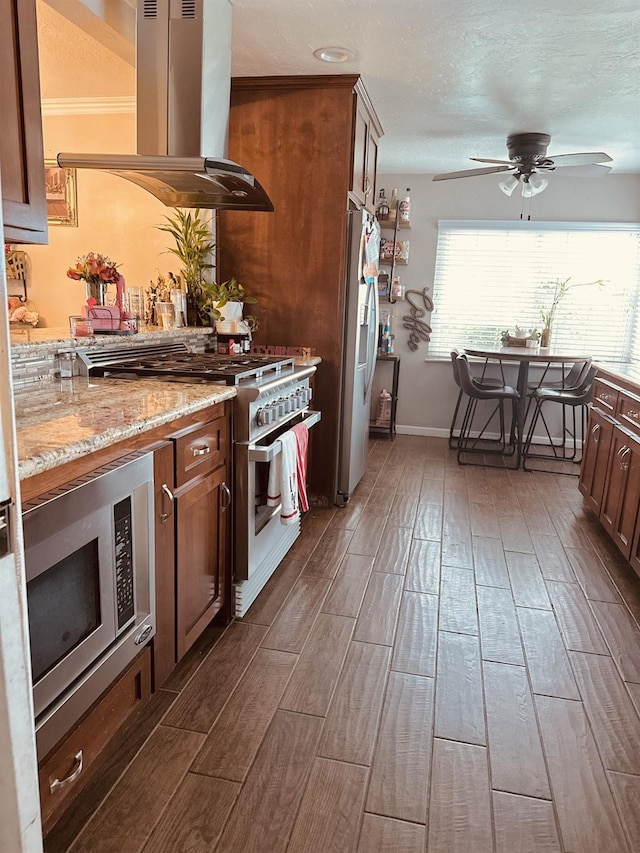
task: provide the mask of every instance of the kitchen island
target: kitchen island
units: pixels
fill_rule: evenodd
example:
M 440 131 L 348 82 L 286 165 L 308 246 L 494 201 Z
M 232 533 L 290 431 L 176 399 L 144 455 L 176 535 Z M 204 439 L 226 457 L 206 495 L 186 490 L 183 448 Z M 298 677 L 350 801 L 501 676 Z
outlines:
M 29 478 L 164 425 L 236 396 L 236 388 L 212 384 L 202 385 L 176 384 L 139 380 L 134 383 L 125 380 L 107 379 L 92 380 L 78 376 L 72 378 L 40 383 L 35 387 L 17 391 L 14 396 L 16 416 L 19 474 L 21 480 Z
M 43 825 L 47 831 L 97 770 L 118 732 L 147 702 L 151 692 L 167 680 L 177 663 L 213 620 L 225 625 L 231 614 L 231 528 L 230 524 L 231 440 L 231 400 L 237 395 L 234 387 L 209 383 L 199 385 L 145 380 L 91 379 L 77 375 L 70 378 L 39 378 L 14 393 L 22 509 L 55 500 L 57 494 L 75 488 L 141 454 L 152 458 L 153 478 L 151 509 L 155 524 L 151 542 L 155 607 L 155 635 L 150 633 L 133 660 L 110 677 L 116 680 L 86 706 L 81 706 L 62 739 L 47 732 L 47 711 L 36 721 Z M 77 529 L 76 519 L 60 517 L 60 532 Z M 56 784 L 60 780 L 70 780 L 68 785 Z

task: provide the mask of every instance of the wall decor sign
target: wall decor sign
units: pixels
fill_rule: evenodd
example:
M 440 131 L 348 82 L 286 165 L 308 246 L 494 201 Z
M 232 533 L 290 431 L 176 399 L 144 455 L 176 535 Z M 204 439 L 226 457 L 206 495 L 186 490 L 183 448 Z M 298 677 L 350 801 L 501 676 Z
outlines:
M 434 305 L 426 286 L 422 291 L 412 290 L 407 290 L 404 297 L 411 307 L 408 315 L 403 316 L 403 327 L 410 332 L 407 342 L 409 349 L 416 352 L 420 341 L 429 342 L 432 329 L 431 326 L 421 319 L 427 314 L 433 311 Z
M 45 165 L 45 173 L 47 218 L 49 225 L 60 225 L 77 227 L 77 211 L 76 169 L 60 168 L 55 160 L 46 160 Z

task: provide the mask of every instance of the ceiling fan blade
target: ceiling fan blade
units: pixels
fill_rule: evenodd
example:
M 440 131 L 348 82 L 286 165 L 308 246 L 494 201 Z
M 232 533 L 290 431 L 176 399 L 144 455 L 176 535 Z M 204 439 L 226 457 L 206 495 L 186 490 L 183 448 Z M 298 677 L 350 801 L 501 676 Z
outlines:
M 601 177 L 608 173 L 612 170 L 610 166 L 595 164 L 589 164 L 582 166 L 564 166 L 560 167 L 557 173 L 558 175 L 572 177 Z
M 556 166 L 578 166 L 612 162 L 612 158 L 603 152 L 589 152 L 587 153 L 577 153 L 553 156 L 549 155 L 546 159 L 551 160 Z
M 458 178 L 509 171 L 514 168 L 513 165 L 504 165 L 502 166 L 497 166 L 446 173 L 433 176 L 432 180 L 436 181 L 453 179 Z
M 515 165 L 509 160 L 499 159 L 480 158 L 474 157 L 470 157 L 471 160 L 482 163 L 501 164 L 505 164 L 511 166 Z

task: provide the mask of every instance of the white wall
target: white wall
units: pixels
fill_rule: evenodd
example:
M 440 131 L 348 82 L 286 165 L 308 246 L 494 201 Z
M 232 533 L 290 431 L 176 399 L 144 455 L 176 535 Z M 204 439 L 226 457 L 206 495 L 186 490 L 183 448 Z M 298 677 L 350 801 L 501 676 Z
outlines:
M 438 220 L 519 220 L 523 198 L 516 193 L 510 199 L 498 189 L 499 175 L 484 176 L 433 183 L 430 175 L 380 174 L 377 182 L 390 196 L 392 188 L 397 187 L 401 198 L 406 187 L 411 187 L 411 230 L 402 232 L 402 238 L 410 240 L 409 265 L 396 268 L 401 282 L 409 289 L 422 290 L 426 285 L 432 293 L 437 241 Z M 448 429 L 457 394 L 448 362 L 425 361 L 428 357 L 428 345 L 422 342 L 414 353 L 407 346 L 408 332 L 402 328 L 402 319 L 410 309 L 406 301 L 398 301 L 393 308 L 394 317 L 395 353 L 401 356 L 401 364 L 397 421 L 398 431 L 419 434 L 444 434 Z M 531 219 L 541 221 L 603 221 L 640 222 L 640 175 L 617 175 L 612 173 L 601 179 L 574 179 L 553 175 L 546 190 L 532 200 Z M 388 387 L 391 373 L 385 374 L 386 366 L 379 366 L 376 376 L 374 398 L 383 386 Z

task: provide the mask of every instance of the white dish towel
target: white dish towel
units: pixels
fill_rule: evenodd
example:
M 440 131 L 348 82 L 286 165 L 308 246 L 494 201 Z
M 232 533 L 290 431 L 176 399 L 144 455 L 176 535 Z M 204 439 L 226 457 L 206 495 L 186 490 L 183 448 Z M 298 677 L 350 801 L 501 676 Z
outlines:
M 283 450 L 270 462 L 267 502 L 269 506 L 281 505 L 280 516 L 282 524 L 289 525 L 297 522 L 299 515 L 299 507 L 297 469 L 297 440 L 295 434 L 291 431 L 287 431 L 279 437 Z

